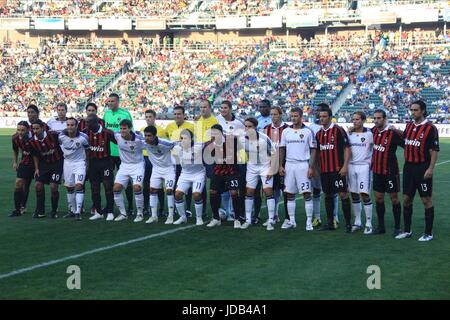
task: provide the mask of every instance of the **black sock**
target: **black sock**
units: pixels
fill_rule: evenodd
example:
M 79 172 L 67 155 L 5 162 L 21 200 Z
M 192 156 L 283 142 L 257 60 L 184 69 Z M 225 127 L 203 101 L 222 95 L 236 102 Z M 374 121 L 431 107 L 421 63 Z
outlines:
M 101 202 L 100 185 L 99 183 L 95 182 L 96 183 L 91 182 L 91 197 L 93 205 L 93 206 L 97 211 L 100 214 L 102 214 Z
M 22 205 L 23 193 L 23 188 L 15 188 L 14 195 L 14 200 L 15 208 L 16 212 L 20 212 L 20 210 Z
M 325 199 L 325 205 L 326 209 L 328 226 L 332 227 L 333 226 L 334 214 L 334 197 L 330 197 L 326 196 Z
M 341 199 L 341 204 L 344 216 L 345 221 L 347 226 L 351 225 L 351 205 L 350 198 L 346 198 L 348 199 Z
M 27 199 L 28 201 L 29 192 L 30 188 L 31 180 L 27 180 L 23 189 L 23 191 L 21 207 L 26 207 Z
M 146 210 L 149 210 L 149 201 L 150 191 L 149 187 L 144 187 L 143 190 L 144 204 L 144 208 L 142 209 Z
M 396 204 L 393 204 L 392 209 L 393 210 L 395 229 L 400 229 L 401 217 L 401 207 L 400 203 Z
M 412 215 L 412 211 L 413 209 L 412 205 L 408 207 L 404 206 L 404 226 L 405 232 L 411 232 Z
M 385 214 L 385 203 L 383 202 L 376 202 L 376 209 L 378 220 L 378 229 L 383 230 L 385 229 L 385 219 L 384 221 Z
M 425 223 L 426 225 L 425 230 L 425 234 L 430 235 L 432 235 L 432 231 L 434 219 L 434 207 L 429 208 L 425 209 Z
M 45 212 L 45 190 L 43 189 L 41 190 L 36 190 L 36 212 L 39 213 L 44 214 Z
M 159 212 L 162 213 L 164 212 L 165 200 L 165 196 L 164 191 L 163 189 L 159 189 L 158 194 L 159 208 Z
M 211 194 L 210 192 L 210 201 L 211 209 L 213 214 L 213 218 L 217 220 L 220 220 L 219 211 L 221 201 L 221 197 L 220 194 Z
M 185 197 L 186 203 L 186 210 L 192 211 L 191 210 L 192 200 L 192 189 L 189 189 L 189 190 L 186 195 Z
M 59 199 L 59 191 L 52 191 L 51 194 L 51 200 L 52 212 L 57 212 Z
M 114 201 L 113 184 L 108 182 L 104 184 L 105 191 L 106 205 L 106 214 L 113 213 L 114 213 Z
M 207 195 L 206 188 L 203 188 L 202 195 L 202 200 L 204 204 L 203 209 L 202 215 L 205 215 L 206 211 L 207 197 Z
M 126 191 L 125 191 L 128 204 L 128 209 L 131 210 L 133 209 L 133 190 L 131 184 L 129 184 L 126 189 Z
M 288 199 L 287 194 L 283 192 L 284 205 L 285 213 L 285 218 L 286 220 L 290 220 L 290 218 L 288 212 L 288 207 L 287 202 L 288 204 Z
M 240 219 L 243 215 L 242 214 L 242 209 L 245 207 L 244 198 L 237 195 L 235 196 L 231 196 L 232 200 L 232 202 L 235 214 L 235 220 L 236 220 Z

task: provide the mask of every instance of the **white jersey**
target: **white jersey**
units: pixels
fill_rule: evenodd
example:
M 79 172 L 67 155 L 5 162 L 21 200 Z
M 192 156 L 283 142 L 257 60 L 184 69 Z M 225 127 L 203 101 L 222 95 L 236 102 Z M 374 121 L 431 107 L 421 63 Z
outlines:
M 193 147 L 188 149 L 183 149 L 180 145 L 176 145 L 173 150 L 174 156 L 178 164 L 180 164 L 182 168 L 182 173 L 194 176 L 204 174 L 205 170 L 202 159 L 202 154 L 203 148 L 201 143 L 195 143 Z
M 59 133 L 66 129 L 67 126 L 66 121 L 66 120 L 61 121 L 56 118 L 51 118 L 47 123 L 49 130 L 54 131 Z
M 81 161 L 85 161 L 86 157 L 86 153 L 85 150 L 89 148 L 89 139 L 87 135 L 79 131 L 75 137 L 69 137 L 64 129 L 59 135 L 58 138 L 60 145 L 62 152 L 63 150 L 64 159 L 75 162 Z
M 353 132 L 350 134 L 348 134 L 349 143 L 351 148 L 350 164 L 370 164 L 372 155 L 373 145 L 373 136 L 372 132 L 368 129 L 364 128 L 363 132 L 358 132 L 360 133 Z
M 158 138 L 156 145 L 145 144 L 145 148 L 147 149 L 148 153 L 148 157 L 154 168 L 166 168 L 173 165 L 171 154 L 171 150 L 175 147 L 175 143 L 171 141 L 163 139 Z
M 232 121 L 227 121 L 221 114 L 216 117 L 216 118 L 218 122 L 222 127 L 223 129 L 223 133 L 226 135 L 230 134 L 237 135 L 244 132 L 244 124 L 242 120 L 237 118 L 233 115 L 232 116 Z
M 139 164 L 144 162 L 144 160 L 142 152 L 145 147 L 144 137 L 131 131 L 132 139 L 130 140 L 126 140 L 121 136 L 120 132 L 115 132 L 114 135 L 117 142 L 117 146 L 118 146 L 121 163 L 128 164 Z
M 255 131 L 256 135 L 252 136 L 247 135 L 240 138 L 240 144 L 243 146 L 245 151 L 248 156 L 248 160 L 247 165 L 265 165 L 270 164 L 271 156 L 275 151 L 275 148 L 270 138 L 266 135 L 260 132 Z
M 295 129 L 292 127 L 287 128 L 283 131 L 280 143 L 280 147 L 286 147 L 286 161 L 289 162 L 308 161 L 310 158 L 311 148 L 317 148 L 315 136 L 311 128 L 303 124 L 301 128 Z

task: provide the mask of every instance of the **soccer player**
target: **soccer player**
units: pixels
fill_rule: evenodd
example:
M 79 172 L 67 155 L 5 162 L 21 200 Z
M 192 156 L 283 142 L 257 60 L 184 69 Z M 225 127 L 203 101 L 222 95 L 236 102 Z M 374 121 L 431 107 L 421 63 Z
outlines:
M 205 185 L 206 172 L 203 163 L 202 155 L 203 147 L 201 143 L 194 143 L 194 139 L 193 132 L 188 129 L 184 129 L 180 134 L 180 143 L 174 147 L 174 157 L 176 161 L 182 168 L 181 172 L 176 185 L 175 196 L 175 204 L 180 218 L 173 224 L 181 224 L 187 222 L 185 203 L 182 198 L 189 190 L 193 189 L 193 195 L 195 203 L 196 221 L 196 225 L 203 225 L 203 221 L 202 217 L 203 211 L 203 205 L 202 192 Z
M 115 93 L 111 93 L 108 98 L 107 104 L 108 108 L 104 115 L 105 128 L 110 130 L 114 132 L 120 132 L 120 122 L 125 119 L 130 120 L 133 124 L 131 114 L 127 110 L 119 107 L 119 96 Z M 113 168 L 119 169 L 121 161 L 119 155 L 119 151 L 117 145 L 111 142 L 110 148 L 111 152 L 111 157 L 113 164 Z M 131 217 L 133 214 L 133 191 L 130 183 L 126 189 L 126 194 L 128 205 L 128 213 Z
M 57 212 L 59 199 L 59 195 L 58 186 L 61 182 L 63 167 L 63 157 L 61 149 L 59 145 L 58 137 L 58 133 L 51 131 L 44 131 L 45 124 L 42 120 L 37 120 L 32 124 L 34 136 L 29 140 L 30 152 L 33 157 L 35 171 L 34 175 L 36 183 L 35 182 L 36 198 L 36 209 L 33 218 L 41 218 L 45 217 L 45 193 L 44 184 L 50 184 L 51 192 L 51 205 L 52 209 L 51 214 L 51 218 L 58 218 Z
M 396 237 L 400 232 L 401 206 L 398 194 L 400 187 L 399 168 L 396 154 L 397 146 L 404 147 L 404 142 L 400 133 L 392 128 L 388 126 L 388 122 L 386 112 L 381 109 L 374 110 L 373 120 L 375 125 L 372 129 L 373 139 L 372 167 L 373 177 L 373 187 L 376 205 L 376 211 L 378 219 L 378 227 L 371 234 L 385 234 L 385 206 L 384 197 L 385 193 L 389 194 L 391 200 L 394 219 L 394 231 L 393 236 Z
M 67 119 L 66 115 L 67 113 L 67 105 L 61 102 L 56 105 L 57 117 L 55 118 L 50 119 L 47 123 L 49 130 L 59 133 L 63 131 L 66 127 L 66 123 Z
M 134 222 L 141 222 L 143 219 L 143 196 L 142 189 L 145 171 L 143 156 L 142 152 L 145 144 L 144 139 L 141 135 L 135 134 L 132 130 L 132 121 L 125 119 L 120 121 L 120 133 L 115 133 L 114 135 L 117 142 L 121 164 L 115 178 L 113 189 L 114 195 L 114 200 L 121 213 L 113 221 L 121 221 L 127 219 L 127 212 L 125 208 L 122 191 L 128 184 L 131 180 L 135 197 L 137 213 Z
M 348 165 L 350 158 L 350 149 L 347 135 L 344 129 L 331 122 L 332 110 L 328 105 L 320 107 L 319 112 L 320 121 L 322 128 L 316 135 L 318 147 L 318 161 L 320 161 L 321 183 L 322 189 L 325 195 L 325 203 L 327 215 L 327 224 L 320 229 L 322 231 L 335 230 L 334 221 L 334 194 L 338 192 L 341 199 L 342 207 L 346 224 L 346 232 L 350 234 L 352 229 L 351 220 L 351 208 L 346 177 L 348 170 Z
M 399 234 L 396 239 L 410 238 L 412 235 L 411 224 L 413 208 L 412 207 L 416 191 L 417 189 L 425 208 L 425 231 L 418 241 L 429 241 L 433 239 L 432 231 L 434 216 L 434 208 L 432 200 L 432 183 L 433 171 L 437 160 L 439 149 L 439 140 L 437 128 L 430 122 L 426 120 L 427 112 L 426 105 L 423 101 L 419 100 L 411 103 L 410 110 L 413 120 L 407 124 L 403 135 L 405 144 L 404 151 L 404 155 L 405 161 L 403 173 L 404 215 L 404 232 Z
M 26 186 L 30 184 L 33 178 L 35 169 L 34 168 L 33 160 L 29 152 L 28 142 L 33 137 L 29 129 L 29 125 L 27 121 L 20 121 L 17 125 L 17 131 L 12 137 L 13 161 L 13 168 L 16 172 L 16 177 L 14 195 L 14 200 L 15 210 L 8 216 L 13 217 L 22 215 L 21 209 L 26 206 L 25 191 Z M 18 162 L 19 158 L 19 153 L 21 150 L 22 156 L 20 162 Z
M 263 132 L 268 136 L 272 143 L 275 149 L 276 155 L 279 155 L 279 145 L 281 138 L 282 132 L 290 126 L 282 121 L 282 116 L 283 112 L 280 107 L 276 106 L 271 108 L 271 115 L 272 123 L 266 126 Z M 284 177 L 281 177 L 277 171 L 273 178 L 274 179 L 273 184 L 275 203 L 275 222 L 279 222 L 278 207 L 280 200 L 280 195 L 283 194 L 284 202 L 285 215 L 285 219 L 289 219 L 288 211 L 287 206 L 287 197 L 285 192 L 284 194 Z M 262 226 L 268 226 L 268 220 Z
M 213 218 L 206 227 L 215 227 L 221 225 L 219 211 L 221 199 L 220 195 L 224 192 L 229 191 L 231 195 L 233 206 L 235 213 L 234 228 L 241 229 L 241 224 L 239 220 L 244 204 L 239 200 L 243 198 L 239 196 L 239 181 L 240 181 L 238 164 L 238 148 L 239 142 L 237 137 L 223 134 L 223 128 L 218 124 L 211 127 L 211 141 L 206 145 L 205 156 L 212 155 L 214 163 L 212 169 L 213 172 L 210 187 L 210 202 L 213 215 Z M 208 163 L 210 159 L 206 159 Z
M 364 204 L 364 211 L 366 215 L 366 221 L 364 234 L 372 234 L 372 204 L 370 196 L 371 184 L 371 161 L 373 145 L 373 137 L 372 132 L 363 126 L 366 119 L 365 113 L 361 111 L 355 111 L 352 116 L 353 127 L 348 137 L 351 150 L 351 155 L 348 170 L 348 177 L 349 189 L 351 193 L 353 205 L 353 213 L 356 218 L 352 227 L 352 233 L 362 229 L 361 214 L 361 197 Z
M 97 115 L 98 107 L 95 103 L 91 102 L 89 102 L 86 106 L 86 117 L 90 115 L 91 114 Z M 78 127 L 81 132 L 85 130 L 87 126 L 86 121 L 86 119 L 81 119 L 79 122 Z M 105 123 L 104 123 L 103 119 L 98 119 L 99 124 L 103 127 L 105 127 Z
M 151 215 L 145 223 L 154 223 L 158 222 L 157 210 L 158 206 L 158 194 L 163 187 L 163 183 L 165 183 L 168 207 L 169 213 L 165 224 L 172 224 L 174 215 L 174 198 L 173 191 L 175 187 L 175 168 L 171 156 L 171 152 L 175 145 L 175 143 L 164 139 L 160 139 L 157 135 L 157 128 L 154 126 L 149 126 L 144 129 L 145 141 L 145 148 L 147 149 L 149 159 L 153 166 L 150 181 L 150 201 Z
M 296 228 L 295 212 L 296 204 L 295 194 L 302 193 L 305 201 L 305 209 L 307 218 L 306 227 L 306 231 L 312 231 L 313 206 L 311 194 L 312 189 L 311 178 L 315 175 L 314 170 L 317 146 L 313 131 L 303 123 L 303 111 L 299 108 L 292 108 L 290 114 L 292 126 L 284 130 L 281 137 L 280 146 L 280 165 L 279 172 L 281 176 L 285 176 L 285 192 L 287 195 L 289 220 L 285 220 L 282 226 L 282 229 Z
M 86 175 L 86 151 L 89 147 L 89 139 L 87 135 L 78 131 L 78 121 L 74 118 L 68 118 L 66 128 L 59 135 L 59 142 L 64 158 L 63 173 L 64 171 L 64 183 L 66 187 L 68 204 L 69 211 L 75 215 L 76 220 L 81 220 L 81 216 L 80 214 L 84 199 L 84 183 Z
M 271 156 L 276 152 L 269 137 L 262 133 L 256 131 L 258 124 L 256 119 L 251 117 L 246 119 L 244 123 L 246 134 L 242 139 L 241 143 L 244 147 L 248 157 L 246 176 L 246 187 L 245 208 L 246 222 L 241 225 L 241 229 L 246 229 L 252 224 L 253 199 L 257 183 L 261 180 L 263 192 L 266 196 L 269 220 L 268 218 L 267 230 L 274 230 L 275 218 L 275 200 L 273 196 L 273 179 L 274 171 L 271 166 L 272 162 Z
M 113 132 L 103 127 L 100 123 L 100 119 L 94 114 L 89 114 L 86 119 L 86 129 L 83 131 L 89 139 L 88 166 L 88 174 L 91 186 L 91 194 L 93 206 L 97 210 L 90 220 L 95 220 L 102 219 L 106 214 L 106 221 L 114 221 L 114 216 L 113 212 L 114 206 L 113 183 L 114 179 L 113 172 L 113 163 L 111 157 L 111 152 L 110 147 L 112 143 L 117 143 Z M 103 183 L 106 202 L 105 210 L 101 210 L 101 183 Z

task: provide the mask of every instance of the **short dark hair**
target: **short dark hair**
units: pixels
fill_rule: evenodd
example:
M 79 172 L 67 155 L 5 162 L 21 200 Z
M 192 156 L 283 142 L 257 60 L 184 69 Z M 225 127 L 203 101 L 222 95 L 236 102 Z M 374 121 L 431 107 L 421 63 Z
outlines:
M 182 106 L 175 106 L 173 110 L 176 111 L 177 110 L 181 110 L 184 115 L 185 111 L 185 108 Z
M 124 119 L 120 122 L 120 126 L 127 126 L 128 128 L 132 128 L 132 122 L 128 119 Z
M 294 112 L 299 114 L 301 118 L 303 115 L 303 111 L 302 109 L 298 107 L 295 107 L 291 109 L 290 112 L 293 113 L 294 113 Z
M 244 120 L 247 121 L 253 124 L 253 125 L 256 129 L 258 125 L 258 121 L 257 119 L 253 117 L 250 117 Z
M 273 106 L 272 108 L 271 106 L 271 110 L 277 110 L 280 115 L 284 114 L 283 113 L 283 111 L 281 107 L 277 106 Z
M 109 96 L 110 98 L 113 97 L 117 99 L 118 100 L 120 100 L 120 98 L 118 94 L 116 93 L 111 93 Z
M 34 110 L 39 116 L 39 112 L 40 112 L 37 106 L 33 104 L 29 104 L 31 105 L 28 105 L 27 110 L 30 109 Z
M 423 110 L 424 112 L 424 116 L 427 116 L 428 115 L 427 110 L 427 106 L 425 102 L 421 100 L 417 100 L 415 101 L 410 105 L 412 106 L 414 104 L 419 105 L 419 106 L 422 112 Z
M 269 108 L 271 107 L 271 103 L 268 99 L 264 99 L 260 101 L 260 104 L 267 104 Z
M 223 127 L 219 124 L 214 124 L 211 128 L 211 129 L 215 129 L 218 130 L 223 133 Z
M 386 118 L 387 116 L 386 112 L 384 111 L 386 110 L 381 109 L 377 109 L 374 111 L 374 115 L 376 113 L 381 113 L 383 118 Z
M 87 109 L 91 106 L 95 108 L 97 110 L 98 110 L 98 106 L 93 102 L 90 102 L 87 104 L 85 109 Z
M 330 117 L 332 116 L 332 111 L 328 104 L 324 103 L 322 103 L 318 105 L 319 109 L 318 110 L 319 114 L 321 112 L 327 112 Z
M 25 126 L 28 130 L 30 126 L 27 121 L 21 121 L 16 125 L 21 126 Z
M 229 100 L 225 100 L 221 102 L 221 106 L 223 104 L 227 105 L 231 110 L 232 108 L 232 104 Z
M 56 108 L 60 107 L 64 107 L 65 111 L 67 111 L 67 104 L 63 102 L 60 102 L 56 104 Z
M 189 136 L 191 140 L 191 146 L 195 145 L 194 144 L 194 135 L 192 131 L 188 129 L 184 128 L 186 129 L 183 129 L 180 133 L 180 138 L 182 134 L 183 135 L 189 135 Z
M 145 114 L 150 114 L 148 113 L 152 114 L 156 119 L 156 112 L 154 110 L 150 109 L 149 109 L 145 111 Z
M 44 127 L 45 125 L 45 124 L 42 120 L 38 119 L 34 121 L 33 120 L 32 125 L 38 124 L 36 125 L 39 125 L 40 127 Z
M 157 128 L 155 126 L 151 125 L 149 126 L 148 126 L 144 129 L 144 133 L 150 133 L 155 136 L 157 135 Z
M 66 122 L 70 120 L 74 120 L 75 122 L 76 127 L 78 124 L 78 120 L 76 118 L 72 117 L 68 117 L 67 119 L 66 117 Z
M 367 117 L 365 113 L 362 111 L 356 111 L 352 114 L 355 115 L 359 115 L 361 118 L 361 120 L 365 121 Z

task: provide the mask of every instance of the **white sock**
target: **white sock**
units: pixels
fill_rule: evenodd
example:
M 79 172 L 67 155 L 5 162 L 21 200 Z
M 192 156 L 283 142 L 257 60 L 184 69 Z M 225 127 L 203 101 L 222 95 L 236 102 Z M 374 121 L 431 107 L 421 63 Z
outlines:
M 122 192 L 114 192 L 114 202 L 115 200 L 116 206 L 119 208 L 120 214 L 127 216 L 123 197 Z
M 307 219 L 307 224 L 311 224 L 312 223 L 313 211 L 313 202 L 311 198 L 308 200 L 305 199 L 305 208 Z
M 76 209 L 76 203 L 75 196 L 75 192 L 67 192 L 67 198 L 69 211 L 72 211 L 70 212 L 75 213 Z
M 355 216 L 354 225 L 356 225 L 360 226 L 361 224 L 361 210 L 362 210 L 361 206 L 361 202 L 358 200 L 357 202 L 353 201 L 352 204 L 354 216 Z
M 288 214 L 291 222 L 293 223 L 297 222 L 295 220 L 295 214 L 296 204 L 295 199 L 291 200 L 288 200 L 287 209 L 288 207 Z
M 317 196 L 313 196 L 312 200 L 313 204 L 313 211 L 314 217 L 318 219 L 319 220 L 321 220 L 320 208 L 321 204 L 321 199 L 320 194 Z
M 175 202 L 175 204 L 178 214 L 182 217 L 186 219 L 185 207 L 185 203 L 182 198 L 181 200 Z
M 271 223 L 274 223 L 275 211 L 275 199 L 273 197 L 269 197 L 268 199 L 267 197 L 267 206 L 268 210 L 269 220 Z
M 174 202 L 175 204 L 174 195 L 172 194 L 167 194 L 168 209 L 169 217 L 171 216 L 172 218 L 174 215 Z
M 366 226 L 371 227 L 372 225 L 372 203 L 370 199 L 369 201 L 364 203 L 364 209 L 366 217 Z
M 339 221 L 339 198 L 338 194 L 335 194 L 334 199 L 334 218 L 338 223 Z
M 144 199 L 142 191 L 140 192 L 135 192 L 135 200 L 136 204 L 137 214 L 138 215 L 142 216 L 143 214 Z
M 149 201 L 151 209 L 151 213 L 152 217 L 157 217 L 158 203 L 159 202 L 158 197 L 158 193 L 150 194 L 150 198 Z
M 245 211 L 246 221 L 247 223 L 251 223 L 251 219 L 253 208 L 253 204 L 254 202 L 253 197 L 250 197 L 246 196 L 245 201 Z
M 202 218 L 203 210 L 203 201 L 201 200 L 197 201 L 195 201 L 195 205 L 196 217 L 197 219 Z
M 83 206 L 84 196 L 84 191 L 77 191 L 75 196 L 76 202 L 76 214 L 80 214 L 82 206 Z

